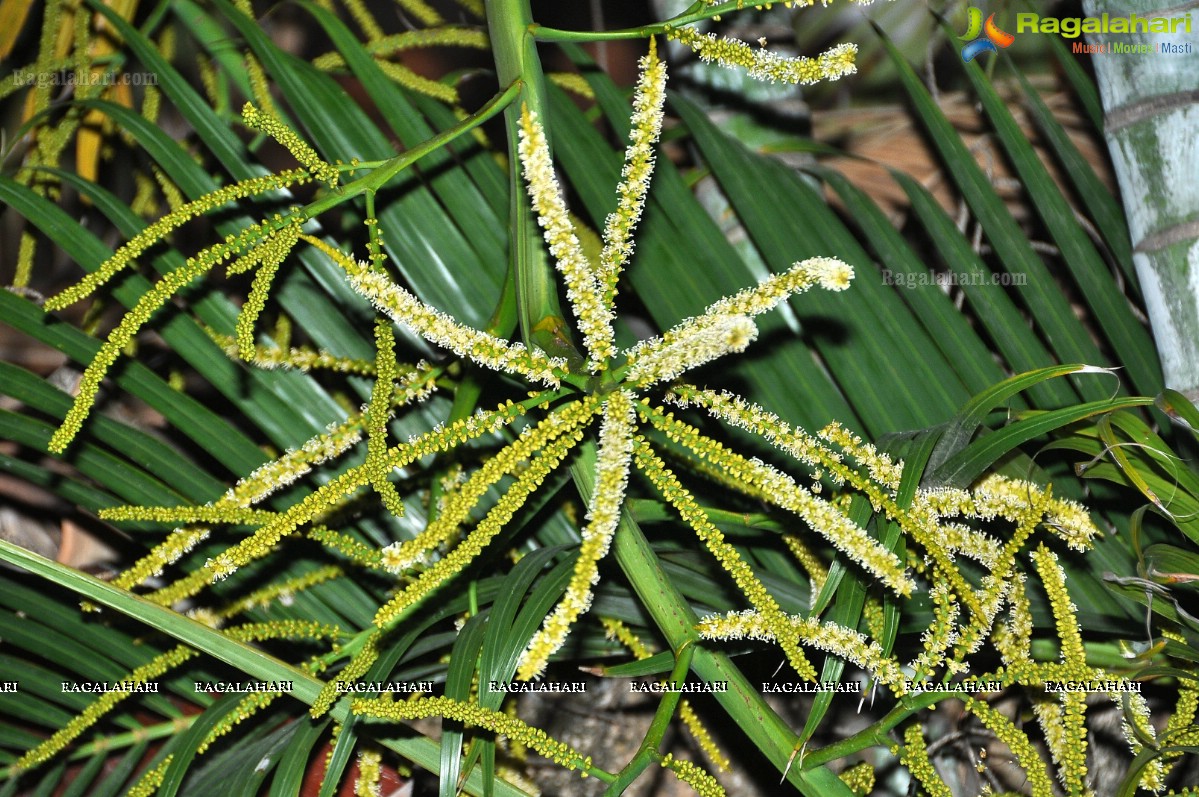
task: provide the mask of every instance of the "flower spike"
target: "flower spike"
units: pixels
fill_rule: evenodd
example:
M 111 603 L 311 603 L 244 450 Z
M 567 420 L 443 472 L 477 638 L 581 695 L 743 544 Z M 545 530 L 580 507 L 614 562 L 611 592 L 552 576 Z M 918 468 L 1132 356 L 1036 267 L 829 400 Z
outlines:
M 755 49 L 747 43 L 728 38 L 719 38 L 713 33 L 701 34 L 687 26 L 668 30 L 666 35 L 693 50 L 704 63 L 718 62 L 721 66 L 746 68 L 751 77 L 772 83 L 777 82 L 805 85 L 825 80 L 831 81 L 856 73 L 855 59 L 857 52 L 856 44 L 840 44 L 828 50 L 815 59 L 804 57 L 786 58 L 764 49 Z
M 522 112 L 518 150 L 528 191 L 551 254 L 566 283 L 567 295 L 580 328 L 589 357 L 588 368 L 594 372 L 601 371 L 606 360 L 615 354 L 612 311 L 602 302 L 600 287 L 574 230 L 554 171 L 544 130 L 536 114 L 524 108 Z
M 518 665 L 517 677 L 524 680 L 539 676 L 551 655 L 562 646 L 573 622 L 591 607 L 593 585 L 598 582 L 598 563 L 607 553 L 620 518 L 627 483 L 632 450 L 635 415 L 632 395 L 619 391 L 611 394 L 606 404 L 600 434 L 595 483 L 588 510 L 589 525 L 584 529 L 581 551 L 565 596 L 528 645 Z
M 445 313 L 426 304 L 381 273 L 366 270 L 364 265 L 360 272 L 351 276 L 350 281 L 355 290 L 368 298 L 383 312 L 397 322 L 409 327 L 428 340 L 489 368 L 516 374 L 555 388 L 560 384 L 558 373 L 566 369 L 566 362 L 560 358 L 551 358 L 538 351 L 527 349 L 522 343 L 512 343 L 463 325 Z
M 666 73 L 665 63 L 658 58 L 655 41 L 651 36 L 649 52 L 639 60 L 640 76 L 634 93 L 629 146 L 627 147 L 621 182 L 617 189 L 618 203 L 616 210 L 607 216 L 603 235 L 604 245 L 599 261 L 599 274 L 605 305 L 611 309 L 620 272 L 633 252 L 632 234 L 643 212 L 648 188 L 654 167 L 654 146 L 660 137 L 665 97 Z

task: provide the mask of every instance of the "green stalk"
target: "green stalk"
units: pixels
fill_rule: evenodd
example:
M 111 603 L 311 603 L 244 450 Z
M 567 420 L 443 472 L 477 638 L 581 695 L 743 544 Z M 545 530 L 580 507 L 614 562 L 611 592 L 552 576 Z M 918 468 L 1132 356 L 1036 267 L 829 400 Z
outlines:
M 510 256 L 516 279 L 518 315 L 522 340 L 530 347 L 535 345 L 550 355 L 566 357 L 573 367 L 583 361 L 571 340 L 571 333 L 559 303 L 553 268 L 548 261 L 523 183 L 518 148 L 518 133 L 522 109 L 526 108 L 544 122 L 548 108 L 544 75 L 531 31 L 532 22 L 529 0 L 486 0 L 488 29 L 495 58 L 498 79 L 502 85 L 519 82 L 520 87 L 519 102 L 511 104 L 505 111 L 510 179 Z
M 620 772 L 604 792 L 604 797 L 619 797 L 652 762 L 662 760 L 659 748 L 681 699 L 681 693 L 673 691 L 666 691 L 663 696 L 649 728 L 636 754 Z M 694 645 L 686 644 L 678 654 L 668 682 L 672 684 L 686 679 L 695 649 Z
M 842 758 L 872 747 L 886 747 L 894 743 L 887 734 L 903 721 L 917 712 L 934 705 L 939 701 L 955 697 L 955 693 L 948 692 L 927 691 L 906 696 L 882 718 L 866 728 L 851 736 L 826 746 L 803 757 L 797 765 L 803 768 L 814 768 L 826 763 Z

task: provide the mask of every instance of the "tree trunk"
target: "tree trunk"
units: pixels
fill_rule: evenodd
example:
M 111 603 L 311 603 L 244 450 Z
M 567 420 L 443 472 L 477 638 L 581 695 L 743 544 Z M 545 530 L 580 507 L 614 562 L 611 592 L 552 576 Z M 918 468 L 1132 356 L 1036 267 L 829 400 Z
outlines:
M 1143 291 L 1167 386 L 1199 398 L 1199 18 L 1190 22 L 1191 12 L 1199 8 L 1194 0 L 1170 7 L 1160 0 L 1085 0 L 1084 9 L 1090 17 L 1106 12 L 1112 17 L 1177 17 L 1187 19 L 1192 32 L 1184 33 L 1180 24 L 1177 33 L 1089 34 L 1091 43 L 1149 44 L 1157 50 L 1143 54 L 1100 53 L 1092 56 L 1105 113 L 1105 135 L 1124 200 L 1133 249 L 1133 258 Z M 1170 53 L 1163 45 L 1184 45 L 1184 52 Z

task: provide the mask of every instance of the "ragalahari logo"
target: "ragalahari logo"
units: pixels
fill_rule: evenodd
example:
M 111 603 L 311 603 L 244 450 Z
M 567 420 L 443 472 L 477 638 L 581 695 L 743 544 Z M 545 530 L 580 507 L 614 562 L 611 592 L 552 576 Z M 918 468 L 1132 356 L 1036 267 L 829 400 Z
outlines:
M 996 52 L 1001 48 L 1006 48 L 1012 44 L 1015 37 L 999 28 L 995 23 L 993 14 L 989 15 L 984 24 L 981 10 L 974 7 L 967 7 L 968 27 L 966 33 L 960 38 L 969 42 L 960 50 L 964 62 L 969 62 L 982 53 L 987 52 Z

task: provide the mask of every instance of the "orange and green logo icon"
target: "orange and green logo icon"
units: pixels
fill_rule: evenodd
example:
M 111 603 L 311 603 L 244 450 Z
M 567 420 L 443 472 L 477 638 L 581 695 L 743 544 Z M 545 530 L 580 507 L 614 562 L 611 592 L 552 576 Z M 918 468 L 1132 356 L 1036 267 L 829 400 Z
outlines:
M 996 52 L 1001 48 L 1006 48 L 1012 44 L 1015 37 L 999 28 L 995 23 L 993 14 L 989 15 L 984 24 L 981 10 L 974 7 L 967 7 L 968 27 L 966 33 L 959 38 L 968 42 L 962 49 L 961 54 L 964 62 L 969 62 L 982 53 L 987 52 Z

